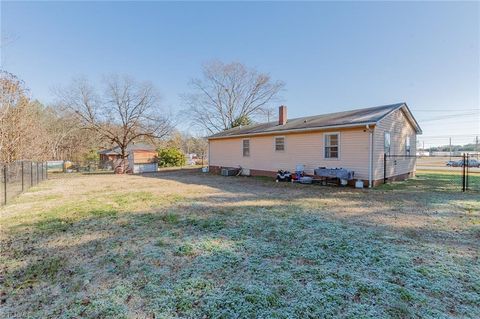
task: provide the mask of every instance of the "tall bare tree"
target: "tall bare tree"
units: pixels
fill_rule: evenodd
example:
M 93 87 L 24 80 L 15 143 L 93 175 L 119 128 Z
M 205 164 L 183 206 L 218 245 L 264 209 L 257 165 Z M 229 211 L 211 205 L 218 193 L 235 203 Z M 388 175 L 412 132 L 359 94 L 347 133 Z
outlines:
M 151 83 L 139 83 L 128 77 L 111 76 L 105 79 L 102 94 L 84 79 L 75 80 L 70 87 L 59 91 L 60 100 L 64 105 L 74 111 L 80 121 L 82 128 L 96 132 L 106 141 L 119 148 L 122 159 L 116 171 L 125 172 L 127 167 L 127 146 L 137 140 L 150 140 L 162 138 L 170 132 L 172 127 L 169 119 L 160 107 L 158 94 Z
M 3 162 L 7 161 L 8 156 L 7 151 L 8 153 L 9 142 L 8 140 L 11 127 L 10 119 L 13 108 L 20 104 L 25 103 L 26 99 L 25 100 L 24 86 L 23 82 L 19 80 L 16 76 L 8 72 L 2 70 L 0 74 L 0 157 Z
M 101 143 L 96 132 L 92 131 L 82 131 L 82 125 L 78 117 L 71 109 L 62 107 L 58 105 L 47 107 L 44 111 L 45 124 L 48 135 L 48 153 L 49 159 L 58 160 L 66 159 L 81 162 L 84 160 L 86 155 L 93 149 L 97 150 Z
M 45 148 L 47 144 L 46 137 L 47 136 L 42 116 L 43 106 L 39 102 L 30 100 L 27 93 L 24 83 L 14 75 L 5 71 L 0 71 L 0 162 L 11 162 L 24 159 L 32 159 L 41 160 L 46 159 Z
M 284 83 L 280 81 L 274 81 L 268 74 L 260 73 L 256 70 L 239 63 L 233 63 L 227 64 L 217 61 L 203 65 L 203 79 L 193 79 L 190 84 L 193 92 L 184 95 L 184 100 L 189 106 L 193 122 L 210 133 L 226 130 L 236 126 L 248 124 L 259 117 L 265 117 L 265 113 L 274 101 L 279 98 L 279 94 L 284 87 Z
M 53 107 L 46 107 L 38 101 L 30 99 L 28 90 L 23 82 L 14 75 L 5 71 L 0 71 L 0 163 L 7 163 L 19 160 L 38 160 L 65 159 L 81 162 L 90 151 L 97 148 L 101 144 L 94 132 L 80 132 L 80 122 L 75 113 L 70 110 L 65 110 L 57 106 Z

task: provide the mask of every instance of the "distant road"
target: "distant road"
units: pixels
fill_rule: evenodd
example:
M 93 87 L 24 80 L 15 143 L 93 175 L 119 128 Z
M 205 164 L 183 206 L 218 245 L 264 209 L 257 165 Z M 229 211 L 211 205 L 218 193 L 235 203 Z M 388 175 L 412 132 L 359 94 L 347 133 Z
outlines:
M 461 172 L 463 168 L 462 167 L 458 167 L 438 166 L 431 166 L 421 165 L 417 165 L 417 170 L 425 170 L 440 171 Z M 475 168 L 472 167 L 468 168 L 469 172 L 480 173 L 480 168 Z

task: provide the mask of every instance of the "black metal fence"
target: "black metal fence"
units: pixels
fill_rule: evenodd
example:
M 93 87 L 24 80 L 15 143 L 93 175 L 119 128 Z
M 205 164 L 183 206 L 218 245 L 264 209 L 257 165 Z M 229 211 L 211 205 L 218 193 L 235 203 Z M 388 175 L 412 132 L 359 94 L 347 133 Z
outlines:
M 48 178 L 48 174 L 46 162 L 20 161 L 10 163 L 8 164 L 0 164 L 0 204 L 3 205 L 7 204 L 12 198 L 25 191 L 29 188 Z
M 467 153 L 462 155 L 448 156 L 430 156 L 398 155 L 384 154 L 383 177 L 385 183 L 405 178 L 405 172 L 416 172 L 417 181 L 423 181 L 422 185 L 429 187 L 430 190 L 453 191 L 476 191 L 480 192 L 480 161 L 477 155 L 473 156 Z
M 94 172 L 100 170 L 108 170 L 112 171 L 112 167 L 108 168 L 103 167 L 99 161 L 79 161 L 75 162 L 62 160 L 53 160 L 47 162 L 48 168 L 49 173 L 71 173 Z
M 478 159 L 478 153 L 475 157 L 467 153 L 463 157 L 463 161 L 464 165 L 462 166 L 463 174 L 463 183 L 462 187 L 463 191 L 480 191 L 480 162 Z

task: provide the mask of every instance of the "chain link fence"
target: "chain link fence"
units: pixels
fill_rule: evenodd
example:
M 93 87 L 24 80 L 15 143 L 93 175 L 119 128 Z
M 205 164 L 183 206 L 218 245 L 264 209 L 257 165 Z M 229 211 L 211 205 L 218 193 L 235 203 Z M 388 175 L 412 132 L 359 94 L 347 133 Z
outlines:
M 8 164 L 0 164 L 0 205 L 6 205 L 12 198 L 25 191 L 31 187 L 36 185 L 42 181 L 47 179 L 48 175 L 46 162 L 22 161 L 18 161 Z
M 461 155 L 444 155 L 440 156 L 434 155 L 427 156 L 403 155 L 391 155 L 385 154 L 384 159 L 384 184 L 395 180 L 397 170 L 403 172 L 416 171 L 416 181 L 423 181 L 422 185 L 429 188 L 429 190 L 459 192 L 459 191 L 468 192 L 466 191 L 480 192 L 480 162 L 475 155 L 466 153 Z
M 477 153 L 476 155 L 469 154 L 465 154 L 463 161 L 465 164 L 463 165 L 464 175 L 464 191 L 473 191 L 480 192 L 480 161 Z

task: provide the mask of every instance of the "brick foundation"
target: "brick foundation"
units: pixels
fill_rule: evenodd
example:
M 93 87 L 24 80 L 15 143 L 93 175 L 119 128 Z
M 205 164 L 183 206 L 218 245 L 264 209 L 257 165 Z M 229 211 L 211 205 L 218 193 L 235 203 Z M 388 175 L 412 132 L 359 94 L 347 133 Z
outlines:
M 410 178 L 415 177 L 415 172 L 411 172 L 403 174 L 388 177 L 387 179 L 387 183 L 395 181 L 402 181 Z M 373 186 L 377 186 L 382 184 L 384 183 L 384 179 L 382 178 L 383 179 L 374 180 L 373 182 Z
M 209 166 L 209 172 L 215 174 L 220 174 L 221 172 L 221 167 L 219 166 Z
M 277 172 L 272 171 L 260 170 L 250 169 L 250 176 L 262 176 L 275 178 L 277 173 Z M 415 172 L 410 172 L 408 173 L 402 174 L 394 176 L 388 177 L 387 182 L 398 181 L 407 180 L 405 179 L 411 178 L 415 176 Z M 220 166 L 209 166 L 209 172 L 215 174 L 220 174 L 222 167 Z M 384 183 L 384 178 L 380 179 L 374 180 L 372 182 L 373 187 L 378 186 Z M 349 186 L 355 186 L 356 179 L 347 182 Z M 365 189 L 368 187 L 368 178 L 367 180 L 363 180 Z M 306 176 L 314 177 L 310 175 Z
M 250 176 L 263 176 L 275 178 L 277 173 L 277 172 L 261 170 L 250 169 Z M 215 174 L 221 174 L 221 169 L 224 167 L 220 166 L 209 166 L 209 172 Z

